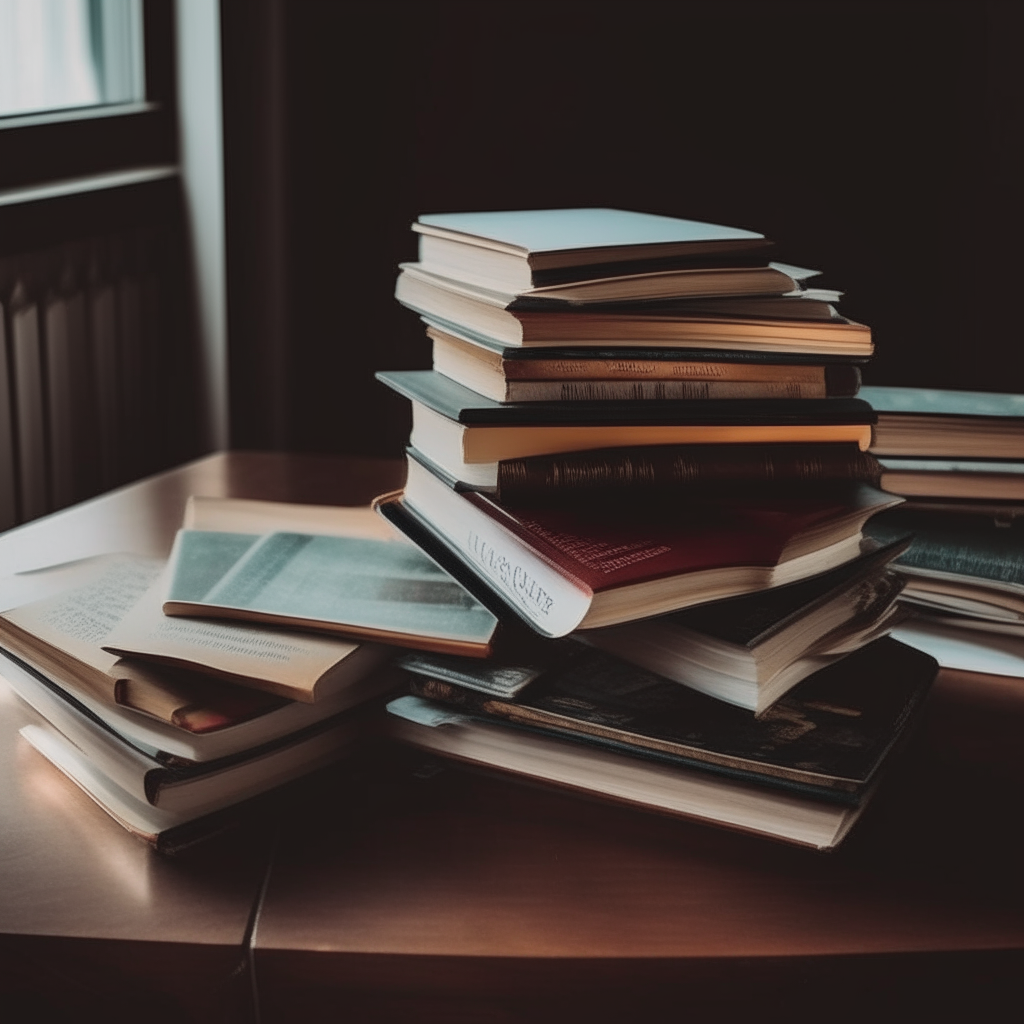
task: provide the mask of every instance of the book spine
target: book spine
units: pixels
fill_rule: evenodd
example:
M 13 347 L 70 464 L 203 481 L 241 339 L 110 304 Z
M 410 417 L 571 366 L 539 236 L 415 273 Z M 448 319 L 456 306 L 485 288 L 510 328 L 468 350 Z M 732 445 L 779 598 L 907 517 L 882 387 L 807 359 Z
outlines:
M 659 446 L 601 450 L 507 460 L 498 463 L 498 501 L 512 505 L 555 504 L 566 498 L 627 497 L 632 500 L 679 496 L 707 497 L 758 486 L 768 488 L 851 480 L 877 484 L 882 470 L 876 459 L 853 444 L 770 445 Z
M 824 366 L 825 386 L 825 392 L 828 397 L 853 397 L 858 394 L 862 381 L 861 368 L 853 364 L 832 364 Z
M 825 386 L 816 383 L 729 381 L 661 381 L 648 380 L 596 381 L 514 381 L 507 384 L 505 400 L 515 402 L 543 401 L 668 400 L 740 399 L 797 399 L 826 397 Z
M 686 359 L 519 359 L 513 358 L 502 360 L 502 371 L 507 381 L 533 381 L 638 381 L 778 382 L 825 385 L 827 378 L 824 366 L 769 364 L 746 362 L 710 362 L 692 358 Z M 840 364 L 837 368 L 847 369 L 846 364 Z

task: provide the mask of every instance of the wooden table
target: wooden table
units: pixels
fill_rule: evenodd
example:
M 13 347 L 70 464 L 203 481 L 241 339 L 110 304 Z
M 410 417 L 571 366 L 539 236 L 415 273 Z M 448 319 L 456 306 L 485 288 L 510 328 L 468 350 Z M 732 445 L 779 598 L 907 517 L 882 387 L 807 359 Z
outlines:
M 826 856 L 457 770 L 402 750 L 382 750 L 308 782 L 276 816 L 181 860 L 163 860 L 123 832 L 16 736 L 31 715 L 6 694 L 0 703 L 0 986 L 6 1007 L 23 1005 L 35 1020 L 88 1003 L 103 1007 L 103 1020 L 245 1021 L 262 1021 L 489 1021 L 683 1019 L 831 1020 L 983 1018 L 1016 992 L 1024 963 L 1024 889 L 1020 827 L 1024 772 L 1024 685 L 1000 678 L 943 672 L 919 735 L 843 849 Z M 358 504 L 400 483 L 401 465 L 382 461 L 233 453 L 217 455 L 0 536 L 0 574 L 104 551 L 166 551 L 188 493 Z

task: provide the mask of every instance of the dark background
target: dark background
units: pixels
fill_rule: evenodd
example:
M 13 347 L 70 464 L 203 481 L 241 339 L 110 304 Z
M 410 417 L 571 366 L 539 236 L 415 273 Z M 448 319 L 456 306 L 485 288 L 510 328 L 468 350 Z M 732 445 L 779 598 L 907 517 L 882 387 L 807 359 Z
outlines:
M 993 3 L 344 3 L 315 0 L 225 0 L 223 24 L 233 446 L 397 455 L 408 432 L 407 405 L 371 381 L 373 369 L 429 366 L 429 348 L 417 318 L 392 300 L 395 265 L 416 255 L 410 224 L 420 212 L 610 205 L 761 230 L 778 243 L 778 258 L 826 271 L 820 283 L 845 290 L 842 312 L 873 327 L 877 351 L 866 382 L 1024 392 L 1020 318 L 1024 25 L 1018 5 Z

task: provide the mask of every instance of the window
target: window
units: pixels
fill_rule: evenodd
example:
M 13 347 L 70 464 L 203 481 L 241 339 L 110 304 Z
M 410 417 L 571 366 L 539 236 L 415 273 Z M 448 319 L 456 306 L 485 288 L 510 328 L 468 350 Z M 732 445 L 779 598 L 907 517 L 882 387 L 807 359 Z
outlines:
M 144 49 L 140 0 L 0 0 L 0 117 L 52 114 L 58 112 L 80 117 L 91 108 L 137 103 L 145 100 Z

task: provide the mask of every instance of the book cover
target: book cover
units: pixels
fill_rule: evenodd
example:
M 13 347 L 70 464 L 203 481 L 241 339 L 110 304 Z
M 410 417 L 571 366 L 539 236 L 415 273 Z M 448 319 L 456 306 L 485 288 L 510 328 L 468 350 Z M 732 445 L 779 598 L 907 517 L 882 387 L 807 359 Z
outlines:
M 835 799 L 855 799 L 867 788 L 913 712 L 920 706 L 937 672 L 937 663 L 930 657 L 886 637 L 807 678 L 760 718 L 599 652 L 577 657 L 565 667 L 542 675 L 507 700 L 450 681 L 414 675 L 409 682 L 413 693 L 472 713 L 526 727 L 548 730 L 596 744 L 607 743 L 642 754 L 668 757 L 690 766 L 729 772 L 748 781 L 798 786 Z
M 676 425 L 802 425 L 835 424 L 869 425 L 875 423 L 875 413 L 867 403 L 856 398 L 745 400 L 689 400 L 603 401 L 503 403 L 488 399 L 435 371 L 378 371 L 375 378 L 398 393 L 453 421 L 467 425 Z
M 233 534 L 181 531 L 163 610 L 166 614 L 238 619 L 323 630 L 361 639 L 375 639 L 401 645 L 485 655 L 490 649 L 498 623 L 494 615 L 418 548 L 406 544 L 362 538 L 274 532 L 252 541 L 235 562 L 230 561 L 244 544 Z M 220 576 L 207 571 L 210 565 L 231 567 Z M 222 555 L 209 555 L 208 548 L 223 544 Z

